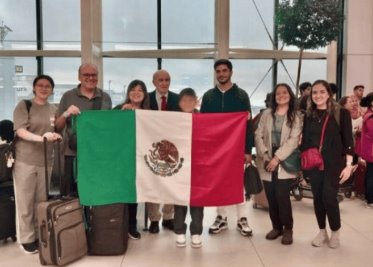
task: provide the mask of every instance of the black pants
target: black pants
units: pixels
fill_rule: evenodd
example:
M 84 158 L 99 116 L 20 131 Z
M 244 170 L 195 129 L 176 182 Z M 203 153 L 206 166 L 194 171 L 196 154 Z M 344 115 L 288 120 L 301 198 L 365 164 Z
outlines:
M 78 190 L 77 189 L 76 177 L 75 162 L 75 156 L 65 156 L 64 159 L 64 174 L 62 182 L 60 186 L 61 195 L 65 196 L 70 195 L 72 194 L 77 195 Z
M 278 179 L 278 175 L 277 172 L 272 172 L 272 182 L 266 181 L 263 182 L 266 195 L 268 200 L 269 208 L 269 212 L 270 218 L 272 222 L 273 229 L 283 230 L 283 228 L 290 230 L 294 229 L 293 228 L 293 222 L 292 209 L 290 197 L 290 186 L 292 179 Z
M 186 232 L 187 226 L 185 222 L 187 212 L 188 208 L 187 206 L 183 206 L 175 205 L 174 208 L 174 232 L 177 234 L 185 234 Z M 190 212 L 192 220 L 191 219 L 190 229 L 191 235 L 201 235 L 203 230 L 202 222 L 203 220 L 203 207 L 190 207 Z
M 373 163 L 371 162 L 367 162 L 367 165 L 365 179 L 365 196 L 368 204 L 373 204 Z
M 338 191 L 334 177 L 327 177 L 324 171 L 313 170 L 308 173 L 310 180 L 314 201 L 314 208 L 319 228 L 324 230 L 326 227 L 326 217 L 328 218 L 329 224 L 332 231 L 335 231 L 339 230 L 341 226 L 339 205 L 337 197 Z
M 129 232 L 137 230 L 137 210 L 138 204 L 136 203 L 130 203 L 132 204 L 128 204 L 129 218 L 129 223 L 128 221 L 129 227 Z

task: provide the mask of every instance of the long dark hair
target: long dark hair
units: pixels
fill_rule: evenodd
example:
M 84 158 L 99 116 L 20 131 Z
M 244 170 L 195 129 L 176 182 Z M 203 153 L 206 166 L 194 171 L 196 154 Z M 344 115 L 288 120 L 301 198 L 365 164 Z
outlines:
M 307 116 L 311 116 L 315 118 L 317 117 L 317 112 L 316 114 L 317 107 L 315 103 L 313 102 L 312 98 L 313 90 L 315 86 L 320 84 L 321 85 L 327 90 L 329 97 L 328 101 L 327 102 L 327 113 L 332 115 L 337 107 L 333 98 L 333 93 L 331 88 L 328 82 L 324 80 L 317 80 L 312 84 L 310 96 L 308 99 L 307 106 Z
M 126 95 L 126 99 L 124 103 L 125 104 L 130 104 L 131 102 L 129 97 L 129 93 L 137 86 L 140 86 L 144 94 L 144 98 L 140 106 L 142 110 L 143 109 L 150 109 L 150 103 L 149 96 L 147 92 L 147 88 L 144 82 L 140 80 L 133 80 L 128 86 Z
M 276 101 L 276 93 L 278 88 L 281 87 L 285 87 L 290 97 L 288 110 L 287 113 L 287 126 L 291 128 L 293 125 L 295 119 L 295 115 L 296 111 L 295 108 L 295 104 L 296 98 L 294 93 L 289 85 L 285 83 L 280 83 L 275 86 L 275 87 L 272 92 L 271 100 L 271 104 L 270 106 L 272 111 L 272 115 L 274 118 L 278 105 Z

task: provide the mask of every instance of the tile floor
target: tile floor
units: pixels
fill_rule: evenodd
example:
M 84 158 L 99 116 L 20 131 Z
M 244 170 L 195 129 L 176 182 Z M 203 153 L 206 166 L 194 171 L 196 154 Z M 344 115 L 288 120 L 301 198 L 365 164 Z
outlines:
M 190 247 L 190 240 L 188 235 L 188 246 L 184 248 L 176 248 L 174 241 L 174 236 L 172 232 L 163 230 L 157 235 L 153 235 L 142 231 L 142 239 L 135 241 L 130 239 L 127 253 L 123 256 L 106 257 L 88 256 L 68 266 L 75 267 L 87 266 L 92 267 L 101 266 L 120 267 L 156 267 L 160 266 L 171 267 L 177 266 L 181 267 L 186 266 L 197 267 L 201 266 L 216 267 L 222 266 L 226 267 L 247 266 L 254 267 L 258 266 L 273 267 L 305 267 L 309 266 L 342 267 L 366 267 L 373 266 L 373 210 L 365 208 L 364 203 L 358 199 L 346 199 L 340 203 L 342 220 L 341 245 L 339 249 L 334 250 L 327 247 L 315 248 L 310 245 L 310 241 L 318 231 L 313 211 L 312 200 L 303 198 L 300 202 L 293 200 L 294 220 L 294 244 L 290 246 L 281 245 L 280 240 L 268 241 L 263 237 L 270 228 L 270 221 L 266 210 L 254 209 L 250 201 L 247 205 L 249 222 L 255 232 L 252 238 L 243 237 L 235 230 L 235 209 L 230 209 L 228 218 L 229 226 L 228 230 L 217 235 L 208 235 L 208 228 L 215 218 L 215 208 L 206 208 L 204 222 L 203 245 L 202 249 L 194 249 Z M 25 255 L 16 243 L 9 242 L 5 244 L 0 244 L 0 267 L 40 266 L 38 255 Z M 140 218 L 143 213 L 143 204 L 139 209 Z M 141 228 L 143 227 L 143 219 L 139 218 Z

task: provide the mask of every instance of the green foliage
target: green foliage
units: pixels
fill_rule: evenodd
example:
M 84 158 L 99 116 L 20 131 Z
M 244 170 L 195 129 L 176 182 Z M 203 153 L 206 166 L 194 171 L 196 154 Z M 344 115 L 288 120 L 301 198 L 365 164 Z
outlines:
M 344 18 L 339 0 L 282 0 L 276 13 L 276 23 L 278 27 L 279 36 L 286 45 L 292 45 L 296 46 L 300 49 L 314 49 L 328 45 L 331 41 L 336 40 L 342 25 L 343 19 Z

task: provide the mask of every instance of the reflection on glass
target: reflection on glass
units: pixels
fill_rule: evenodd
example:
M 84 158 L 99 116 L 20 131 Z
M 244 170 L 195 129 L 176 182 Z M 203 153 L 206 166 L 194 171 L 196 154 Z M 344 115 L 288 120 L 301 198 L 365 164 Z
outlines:
M 233 74 L 232 81 L 249 94 L 252 108 L 253 115 L 257 114 L 260 109 L 264 107 L 264 101 L 267 93 L 271 92 L 272 88 L 272 60 L 232 60 L 233 68 Z
M 271 36 L 273 35 L 274 0 L 255 0 L 255 5 L 253 0 L 230 0 L 230 46 L 238 48 L 249 48 L 272 49 L 273 45 L 266 31 L 265 26 L 266 26 Z M 263 22 L 261 19 L 262 16 Z
M 170 90 L 178 93 L 184 88 L 188 87 L 192 87 L 196 92 L 200 99 L 206 91 L 214 86 L 214 71 L 213 66 L 214 62 L 213 60 L 199 59 L 163 59 L 163 69 L 165 69 L 170 73 L 171 79 L 171 85 Z
M 111 58 L 104 58 L 103 63 L 103 89 L 112 97 L 113 106 L 117 105 L 124 102 L 125 91 L 127 90 L 127 87 L 130 82 L 135 79 L 139 79 L 145 82 L 146 85 L 149 92 L 153 90 L 152 79 L 153 74 L 157 69 L 157 63 L 156 59 L 133 59 Z
M 157 40 L 157 0 L 104 0 L 102 6 L 103 50 L 132 50 L 155 49 Z
M 302 63 L 301 75 L 300 79 L 300 83 L 308 81 L 312 83 L 314 81 L 318 79 L 326 79 L 327 73 L 327 64 L 326 60 L 303 60 Z M 284 82 L 289 84 L 295 92 L 295 84 L 297 76 L 298 60 L 283 60 L 284 64 L 290 75 L 291 79 L 289 77 L 284 68 L 281 64 L 278 64 L 278 83 Z
M 76 87 L 79 83 L 78 76 L 78 69 L 81 63 L 81 58 L 55 58 L 44 58 L 44 73 L 50 75 L 54 79 L 55 85 L 54 91 L 52 95 L 49 100 L 52 103 L 59 103 L 63 93 L 71 89 Z
M 23 0 L 0 0 L 0 24 L 3 22 L 11 29 L 5 37 L 4 42 L 0 43 L 0 49 L 8 49 L 31 50 L 36 50 L 36 8 L 35 1 Z
M 53 0 L 55 1 L 42 0 L 43 16 L 43 37 L 44 41 L 43 45 L 43 49 L 48 50 L 80 50 L 81 48 L 80 42 L 81 38 L 80 5 L 80 1 L 72 0 Z M 61 10 L 63 10 L 63 14 L 62 16 Z
M 162 10 L 162 48 L 184 48 L 207 47 L 212 47 L 214 43 L 214 26 L 215 0 L 206 0 L 202 1 L 198 0 L 180 0 L 176 1 L 172 0 L 164 0 L 161 2 Z
M 36 58 L 19 58 L 21 57 L 13 58 L 10 57 L 6 58 L 0 58 L 0 120 L 7 119 L 13 120 L 13 111 L 17 103 L 23 99 L 30 99 L 33 97 L 32 88 L 32 83 L 37 73 L 36 68 Z

